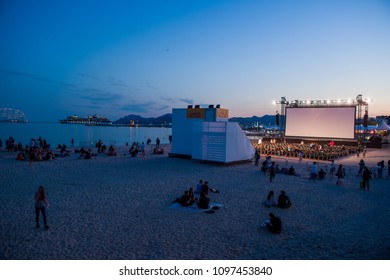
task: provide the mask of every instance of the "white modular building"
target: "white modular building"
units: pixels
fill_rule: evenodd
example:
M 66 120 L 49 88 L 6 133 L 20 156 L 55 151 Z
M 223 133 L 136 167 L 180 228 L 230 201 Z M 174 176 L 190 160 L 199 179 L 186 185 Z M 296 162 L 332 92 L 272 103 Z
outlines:
M 249 139 L 241 128 L 238 123 L 232 122 L 228 122 L 228 109 L 211 107 L 209 108 L 190 107 L 186 109 L 173 109 L 172 118 L 172 146 L 170 156 L 188 158 L 199 160 L 223 163 L 232 163 L 252 160 L 255 150 Z

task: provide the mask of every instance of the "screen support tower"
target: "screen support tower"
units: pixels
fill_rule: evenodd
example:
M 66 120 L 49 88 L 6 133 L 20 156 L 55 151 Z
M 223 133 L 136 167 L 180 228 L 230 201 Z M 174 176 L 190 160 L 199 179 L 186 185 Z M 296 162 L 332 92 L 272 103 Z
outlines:
M 356 96 L 357 106 L 358 115 L 359 127 L 359 131 L 365 131 L 363 132 L 363 138 L 362 135 L 362 134 L 359 134 L 359 142 L 363 141 L 362 140 L 362 137 L 364 140 L 366 134 L 368 123 L 368 106 L 371 101 L 371 99 L 363 99 L 362 95 L 360 94 Z M 363 111 L 364 109 L 364 115 L 362 115 Z

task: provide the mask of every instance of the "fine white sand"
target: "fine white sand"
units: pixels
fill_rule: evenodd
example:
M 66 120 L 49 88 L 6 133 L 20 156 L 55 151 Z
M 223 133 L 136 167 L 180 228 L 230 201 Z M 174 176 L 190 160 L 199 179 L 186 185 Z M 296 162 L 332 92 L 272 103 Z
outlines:
M 124 146 L 118 157 L 99 156 L 90 160 L 80 160 L 75 153 L 68 158 L 60 158 L 50 161 L 29 163 L 17 161 L 14 153 L 0 152 L 0 213 L 0 259 L 206 259 L 390 259 L 390 182 L 386 168 L 384 178 L 371 181 L 370 191 L 359 190 L 360 177 L 356 177 L 360 158 L 353 156 L 335 161 L 344 164 L 348 175 L 344 186 L 336 186 L 336 180 L 315 181 L 307 179 L 311 161 L 298 163 L 297 159 L 273 158 L 282 168 L 286 163 L 294 165 L 301 178 L 277 174 L 275 181 L 271 183 L 253 163 L 230 166 L 220 166 L 182 159 L 170 158 L 166 155 L 148 155 L 144 158 L 130 158 Z M 212 215 L 204 212 L 194 213 L 170 208 L 172 201 L 190 187 L 195 187 L 199 179 L 208 180 L 210 187 L 218 189 L 220 193 L 211 193 L 211 200 L 224 205 Z M 35 229 L 34 195 L 39 185 L 45 186 L 50 206 L 47 211 L 50 230 Z M 293 207 L 289 209 L 267 208 L 261 203 L 271 189 L 277 194 L 283 189 L 292 201 Z M 274 235 L 260 225 L 270 211 L 282 218 L 284 231 L 279 235 Z M 379 150 L 369 149 L 364 160 L 373 168 L 379 160 L 390 160 L 390 147 Z M 325 168 L 330 162 L 319 162 L 319 168 Z

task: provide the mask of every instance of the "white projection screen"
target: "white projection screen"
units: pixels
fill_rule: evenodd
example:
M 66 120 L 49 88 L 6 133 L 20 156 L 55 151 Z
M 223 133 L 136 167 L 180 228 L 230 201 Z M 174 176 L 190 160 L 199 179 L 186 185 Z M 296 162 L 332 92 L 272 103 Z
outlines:
M 321 138 L 344 139 L 354 139 L 355 133 L 355 128 L 356 106 L 351 106 L 345 107 L 286 107 L 286 124 L 285 137 L 306 137 Z

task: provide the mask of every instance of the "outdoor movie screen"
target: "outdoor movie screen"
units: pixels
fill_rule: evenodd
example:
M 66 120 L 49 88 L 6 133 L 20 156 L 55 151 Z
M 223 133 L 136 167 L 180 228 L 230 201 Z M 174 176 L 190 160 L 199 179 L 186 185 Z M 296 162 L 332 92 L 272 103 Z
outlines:
M 323 138 L 346 139 L 354 139 L 355 133 L 355 125 L 356 107 L 352 106 L 346 107 L 286 107 L 286 123 L 285 136 L 290 137 L 306 137 Z

